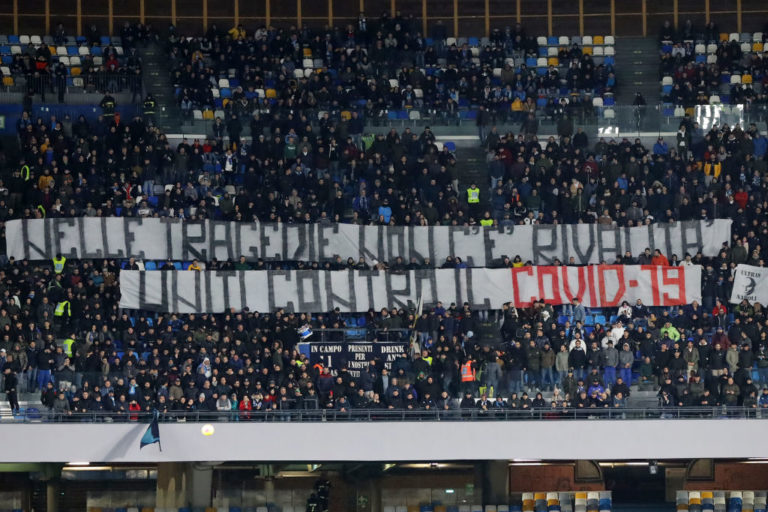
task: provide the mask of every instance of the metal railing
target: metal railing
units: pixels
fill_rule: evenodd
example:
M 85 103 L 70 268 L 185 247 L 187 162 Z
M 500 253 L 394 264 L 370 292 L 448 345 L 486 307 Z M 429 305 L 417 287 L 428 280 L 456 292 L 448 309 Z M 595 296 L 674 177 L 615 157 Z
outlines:
M 717 406 L 713 407 L 635 408 L 572 408 L 515 410 L 507 409 L 492 409 L 487 411 L 476 408 L 469 409 L 431 410 L 387 409 L 351 409 L 347 411 L 331 409 L 296 409 L 260 411 L 180 411 L 164 412 L 159 415 L 159 421 L 164 423 L 185 422 L 298 422 L 311 423 L 316 422 L 385 421 L 515 421 L 572 420 L 657 420 L 678 419 L 682 420 L 697 419 L 768 419 L 768 409 L 761 409 L 738 407 Z M 0 413 L 0 423 L 149 423 L 154 413 L 139 412 L 113 413 L 109 412 L 63 413 L 50 411 L 26 410 L 14 415 L 7 411 Z

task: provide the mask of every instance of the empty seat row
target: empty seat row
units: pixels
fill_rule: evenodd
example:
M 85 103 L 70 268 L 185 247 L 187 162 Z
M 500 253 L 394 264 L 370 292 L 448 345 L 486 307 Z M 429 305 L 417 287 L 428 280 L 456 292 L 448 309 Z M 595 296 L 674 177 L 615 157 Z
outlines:
M 53 46 L 55 41 L 53 37 L 49 35 L 39 36 L 41 35 L 0 35 L 0 44 L 26 45 L 31 44 L 36 46 L 43 44 Z M 88 39 L 83 36 L 65 36 L 65 45 L 88 45 Z M 100 46 L 107 46 L 111 44 L 118 45 L 122 45 L 122 40 L 120 36 L 100 36 Z
M 573 44 L 576 44 L 580 46 L 596 46 L 609 45 L 611 46 L 615 44 L 615 38 L 611 35 L 601 36 L 603 35 L 594 36 L 586 35 L 584 36 L 575 36 L 571 37 L 565 36 L 548 36 L 550 37 L 541 36 L 537 37 L 537 44 L 540 46 L 569 46 Z

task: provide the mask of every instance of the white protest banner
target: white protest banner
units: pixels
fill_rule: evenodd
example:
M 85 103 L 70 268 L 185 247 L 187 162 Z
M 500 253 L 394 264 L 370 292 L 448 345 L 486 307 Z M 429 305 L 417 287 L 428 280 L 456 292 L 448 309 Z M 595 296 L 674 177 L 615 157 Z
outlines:
M 349 224 L 278 224 L 213 221 L 185 221 L 169 218 L 108 218 L 81 217 L 12 220 L 5 223 L 8 257 L 31 260 L 51 259 L 58 253 L 72 259 L 128 258 L 186 261 L 196 258 L 203 261 L 237 259 L 242 255 L 247 259 L 327 261 L 339 256 L 391 262 L 400 255 L 407 263 L 413 256 L 419 261 L 428 256 L 437 266 L 449 256 L 460 256 L 470 267 L 488 267 L 504 256 L 517 256 L 536 265 L 552 265 L 558 258 L 562 264 L 589 264 L 610 263 L 628 250 L 637 257 L 645 248 L 658 249 L 668 257 L 701 251 L 706 256 L 716 256 L 723 243 L 730 239 L 731 220 L 691 221 L 626 228 L 593 224 L 559 225 L 528 225 L 501 227 L 401 226 L 361 226 Z
M 639 298 L 647 305 L 670 306 L 687 304 L 701 300 L 701 266 L 664 267 L 652 266 L 595 265 L 578 267 L 547 266 L 495 269 L 458 269 L 416 270 L 401 272 L 351 271 L 121 271 L 120 276 L 121 308 L 184 313 L 215 313 L 230 310 L 273 311 L 281 307 L 298 312 L 323 312 L 339 307 L 342 312 L 363 312 L 371 308 L 414 307 L 421 296 L 426 307 L 439 302 L 460 304 L 467 302 L 475 309 L 499 309 L 505 302 L 512 302 L 519 307 L 527 307 L 535 300 L 544 299 L 551 304 L 564 304 L 579 296 L 587 307 L 615 307 L 625 300 L 632 302 Z
M 730 303 L 739 303 L 745 299 L 751 303 L 758 302 L 762 304 L 768 304 L 768 268 L 739 264 L 736 268 L 732 292 L 730 299 Z

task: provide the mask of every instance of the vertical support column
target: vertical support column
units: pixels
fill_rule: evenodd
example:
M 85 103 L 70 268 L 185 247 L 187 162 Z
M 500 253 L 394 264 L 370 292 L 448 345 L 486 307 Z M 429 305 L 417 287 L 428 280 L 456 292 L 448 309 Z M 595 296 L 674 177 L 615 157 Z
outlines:
M 737 32 L 741 33 L 742 29 L 743 15 L 742 4 L 742 0 L 737 0 L 736 2 L 737 16 Z
M 391 0 L 390 3 L 390 16 L 393 17 L 395 16 L 396 12 L 396 0 Z
M 208 0 L 203 0 L 202 3 L 202 18 L 203 32 L 207 31 L 208 25 Z
M 642 0 L 642 32 L 644 37 L 647 36 L 647 9 L 646 0 Z
M 114 0 L 108 0 L 108 33 L 111 37 L 114 32 Z M 50 1 L 46 0 L 46 4 Z
M 267 28 L 269 28 L 271 24 L 271 0 L 265 0 L 265 24 Z
M 459 4 L 458 0 L 453 0 L 453 36 L 457 38 L 458 38 L 459 34 L 458 21 L 458 4 Z
M 176 0 L 171 0 L 171 23 L 175 26 L 177 22 L 177 7 Z
M 675 29 L 677 29 L 678 25 L 679 15 L 679 0 L 673 0 L 673 24 Z
M 186 496 L 187 482 L 187 478 L 184 463 L 158 463 L 157 471 L 156 508 L 175 509 L 187 507 L 188 504 Z
M 46 482 L 46 512 L 58 512 L 59 491 L 60 483 L 58 479 L 51 479 Z
M 368 485 L 369 507 L 369 512 L 382 512 L 381 495 L 381 486 L 376 484 L 378 483 L 374 480 L 370 480 Z
M 484 15 L 485 33 L 486 37 L 490 37 L 490 0 L 484 0 Z
M 329 27 L 333 27 L 333 0 L 328 0 L 328 23 Z
M 516 0 L 516 21 L 517 23 L 521 23 L 521 0 Z
M 705 0 L 705 22 L 708 24 L 710 21 L 710 0 Z
M 482 503 L 485 505 L 495 505 L 509 503 L 509 468 L 507 460 L 494 460 L 478 462 L 479 467 L 477 473 L 481 484 L 482 494 Z
M 187 495 L 191 507 L 196 508 L 206 508 L 211 507 L 212 501 L 212 485 L 213 467 L 200 467 L 190 463 L 187 470 L 188 476 L 187 482 L 190 489 Z
M 76 33 L 79 35 L 83 34 L 82 21 L 82 0 L 77 0 L 76 5 Z
M 296 6 L 297 14 L 297 27 L 300 28 L 302 27 L 302 0 L 297 0 L 297 8 Z
M 553 35 L 553 9 L 552 0 L 547 0 L 547 16 L 548 34 L 549 36 Z
M 19 34 L 19 21 L 18 4 L 18 0 L 13 0 L 12 12 L 13 14 L 13 30 L 14 34 Z
M 365 0 L 359 0 L 359 12 L 362 13 L 365 11 Z
M 234 0 L 234 25 L 236 28 L 239 24 L 239 0 Z
M 584 35 L 584 0 L 579 0 L 579 35 L 582 36 Z
M 140 0 L 140 5 L 139 3 L 140 8 L 139 19 L 140 17 L 140 21 L 143 25 L 145 22 L 145 0 Z
M 422 35 L 424 38 L 428 37 L 428 17 L 427 0 L 422 0 Z
M 611 0 L 610 7 L 610 17 L 611 31 L 611 35 L 614 35 L 616 32 L 616 27 L 615 29 L 616 21 L 616 13 L 615 4 L 616 0 Z
M 50 0 L 45 0 L 45 31 L 46 35 L 51 33 L 50 26 Z M 110 24 L 111 22 L 111 15 L 110 17 Z

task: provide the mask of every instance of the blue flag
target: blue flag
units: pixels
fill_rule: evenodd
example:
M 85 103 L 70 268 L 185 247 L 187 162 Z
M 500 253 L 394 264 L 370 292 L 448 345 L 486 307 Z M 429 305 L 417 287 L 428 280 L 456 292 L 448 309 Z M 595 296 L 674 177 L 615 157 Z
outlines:
M 140 450 L 145 446 L 156 443 L 159 445 L 160 451 L 162 451 L 162 448 L 160 442 L 159 424 L 158 421 L 159 414 L 156 409 L 153 414 L 153 417 L 146 431 L 141 439 L 140 444 Z

